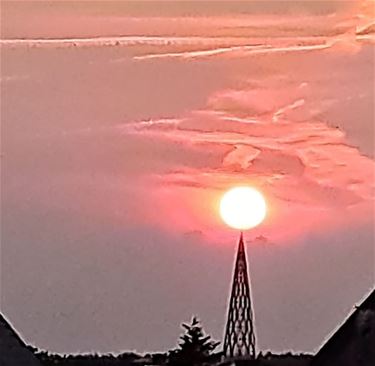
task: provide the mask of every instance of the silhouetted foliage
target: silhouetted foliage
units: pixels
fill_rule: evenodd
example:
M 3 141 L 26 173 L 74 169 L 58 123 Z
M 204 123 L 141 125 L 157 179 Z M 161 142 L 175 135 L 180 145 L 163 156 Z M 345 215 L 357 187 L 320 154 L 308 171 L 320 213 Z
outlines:
M 190 324 L 181 324 L 186 332 L 181 336 L 178 348 L 167 353 L 146 354 L 142 356 L 132 352 L 125 352 L 116 356 L 111 354 L 86 354 L 68 355 L 52 354 L 46 351 L 39 350 L 31 346 L 26 347 L 35 354 L 43 366 L 148 366 L 152 365 L 165 366 L 209 366 L 218 365 L 221 358 L 221 352 L 214 352 L 219 343 L 212 340 L 210 336 L 205 334 L 199 321 L 196 317 L 193 317 Z M 311 363 L 312 355 L 305 354 L 295 355 L 289 352 L 285 354 L 274 354 L 270 352 L 264 353 L 260 352 L 255 360 L 237 360 L 235 365 L 258 366 L 307 366 Z M 224 361 L 221 365 L 225 366 L 232 365 L 232 361 Z
M 146 354 L 143 356 L 130 352 L 123 353 L 116 356 L 112 355 L 85 354 L 81 355 L 65 355 L 53 354 L 28 346 L 34 353 L 40 361 L 42 365 L 49 366 L 146 366 L 154 365 L 163 366 L 190 366 L 217 365 L 220 359 L 221 353 L 211 353 L 210 347 L 203 347 L 205 355 L 202 359 L 198 359 L 192 360 L 192 354 L 187 354 L 183 352 L 181 346 L 176 350 L 171 351 L 168 355 L 164 353 Z M 275 354 L 268 352 L 265 354 L 260 353 L 256 360 L 238 360 L 236 365 L 257 366 L 308 366 L 312 358 L 312 355 L 302 354 L 296 355 L 290 354 Z M 212 351 L 218 344 L 211 341 L 202 335 L 201 340 L 205 338 L 213 345 Z M 232 365 L 232 361 L 219 364 L 225 366 Z M 181 340 L 184 342 L 182 335 Z
M 50 354 L 44 351 L 40 351 L 35 354 L 42 364 L 42 365 L 49 366 L 55 365 L 62 366 L 81 366 L 85 365 L 90 366 L 131 366 L 136 364 L 140 366 L 143 365 L 150 364 L 152 361 L 152 356 L 147 357 L 143 357 L 134 353 L 124 353 L 117 356 L 111 355 L 86 354 L 80 355 L 66 355 Z
M 309 366 L 313 356 L 309 354 L 294 354 L 289 352 L 282 354 L 273 354 L 272 352 L 268 352 L 264 354 L 260 353 L 257 358 L 258 364 L 260 366 L 305 366 Z
M 220 342 L 212 341 L 210 336 L 204 334 L 202 327 L 199 321 L 196 317 L 192 317 L 191 324 L 182 324 L 182 327 L 187 331 L 180 338 L 179 348 L 175 350 L 170 351 L 167 364 L 171 366 L 198 366 L 208 364 L 211 355 L 214 350 L 219 344 Z

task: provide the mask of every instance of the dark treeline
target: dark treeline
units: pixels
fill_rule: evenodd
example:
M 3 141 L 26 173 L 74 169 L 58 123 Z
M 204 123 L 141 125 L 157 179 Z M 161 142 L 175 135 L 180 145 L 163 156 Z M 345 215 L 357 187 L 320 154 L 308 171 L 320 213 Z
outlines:
M 101 355 L 95 354 L 69 355 L 52 354 L 44 351 L 33 349 L 34 353 L 43 365 L 50 366 L 54 365 L 61 366 L 83 366 L 87 365 L 94 366 L 114 366 L 118 365 L 127 366 L 132 366 L 136 365 L 140 366 L 147 365 L 162 365 L 166 364 L 167 354 L 149 354 L 142 356 L 134 353 L 126 352 L 115 356 L 110 354 Z
M 212 340 L 210 336 L 205 334 L 199 321 L 196 317 L 193 317 L 190 324 L 181 324 L 185 332 L 181 337 L 177 348 L 164 353 L 140 355 L 130 352 L 123 353 L 116 356 L 110 354 L 100 355 L 96 354 L 66 355 L 52 354 L 45 351 L 41 351 L 37 349 L 31 348 L 33 352 L 43 365 L 48 366 L 56 365 L 61 366 L 82 366 L 86 365 L 95 366 L 100 366 L 121 365 L 125 366 L 136 365 L 140 366 L 147 365 L 189 366 L 210 364 L 213 359 L 218 360 L 221 355 L 212 353 L 219 343 Z
M 151 354 L 147 354 L 143 356 L 133 353 L 124 353 L 116 356 L 112 355 L 98 355 L 94 354 L 80 355 L 62 355 L 50 354 L 34 350 L 35 353 L 43 365 L 50 366 L 54 365 L 61 366 L 115 366 L 119 365 L 126 366 L 148 366 L 152 365 L 159 366 L 163 366 L 172 365 L 168 357 L 168 353 Z M 247 360 L 246 365 L 253 366 L 309 366 L 313 356 L 304 354 L 297 355 L 289 353 L 283 354 L 273 354 L 269 352 L 264 355 L 260 354 L 257 359 L 251 362 Z M 212 355 L 211 359 L 207 359 L 203 362 L 190 364 L 191 366 L 216 365 L 220 362 L 220 353 Z M 187 365 L 188 359 L 180 365 Z M 179 365 L 178 361 L 174 364 Z
M 43 366 L 132 366 L 145 366 L 149 365 L 160 366 L 200 366 L 219 365 L 222 357 L 221 352 L 214 352 L 219 343 L 212 340 L 210 336 L 205 334 L 199 321 L 196 317 L 193 317 L 190 324 L 181 324 L 185 332 L 180 337 L 177 348 L 171 350 L 165 353 L 160 353 L 140 355 L 132 352 L 126 352 L 118 355 L 106 354 L 102 355 L 96 354 L 61 355 L 57 354 L 53 354 L 30 347 L 29 347 L 39 360 Z M 269 352 L 264 355 L 260 353 L 256 360 L 248 361 L 243 365 L 264 366 L 306 366 L 310 363 L 312 356 L 308 355 L 294 355 L 290 353 L 282 355 L 275 355 Z

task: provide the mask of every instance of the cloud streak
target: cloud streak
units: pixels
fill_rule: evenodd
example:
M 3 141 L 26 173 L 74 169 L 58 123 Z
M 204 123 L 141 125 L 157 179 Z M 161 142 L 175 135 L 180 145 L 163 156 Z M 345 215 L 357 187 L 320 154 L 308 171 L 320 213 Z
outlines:
M 364 206 L 369 209 L 373 206 L 374 188 L 373 178 L 375 167 L 373 160 L 361 154 L 357 148 L 349 144 L 345 132 L 318 119 L 311 115 L 309 104 L 306 102 L 303 89 L 299 84 L 289 88 L 294 91 L 294 95 L 286 89 L 240 89 L 217 92 L 212 96 L 206 110 L 194 111 L 180 118 L 159 119 L 130 123 L 118 128 L 126 135 L 138 135 L 161 141 L 173 141 L 185 146 L 203 151 L 215 148 L 216 153 L 221 155 L 221 164 L 199 168 L 177 167 L 169 172 L 151 176 L 161 187 L 171 185 L 177 188 L 213 190 L 219 192 L 230 186 L 238 184 L 252 184 L 264 191 L 269 198 L 271 207 L 280 214 L 286 210 L 289 218 L 300 213 L 301 219 L 312 224 L 316 215 L 316 210 L 320 210 L 322 215 L 328 215 L 327 222 L 335 222 L 334 215 L 339 210 L 354 212 Z M 275 235 L 275 231 L 282 232 L 285 222 L 279 218 L 280 222 L 275 218 L 270 235 Z M 300 114 L 297 120 L 290 113 L 297 110 Z M 303 225 L 295 232 L 306 231 L 306 227 Z M 272 103 L 263 103 L 268 99 Z M 354 221 L 352 214 L 347 214 Z M 183 195 L 179 200 L 184 201 Z
M 161 58 L 180 58 L 184 59 L 205 57 L 210 56 L 214 56 L 231 53 L 237 53 L 236 56 L 243 56 L 258 55 L 276 53 L 299 52 L 328 49 L 335 43 L 333 42 L 329 44 L 326 43 L 320 44 L 299 46 L 277 47 L 266 45 L 262 45 L 254 46 L 250 45 L 246 46 L 236 46 L 208 50 L 180 52 L 168 53 L 150 54 L 139 56 L 135 56 L 134 59 L 139 60 L 143 60 Z

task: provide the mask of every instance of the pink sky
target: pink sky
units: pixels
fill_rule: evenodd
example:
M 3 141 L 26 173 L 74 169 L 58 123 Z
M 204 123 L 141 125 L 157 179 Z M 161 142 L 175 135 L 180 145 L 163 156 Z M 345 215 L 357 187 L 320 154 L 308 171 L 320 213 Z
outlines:
M 173 346 L 179 331 L 178 324 L 197 312 L 209 332 L 221 340 L 236 235 L 219 220 L 217 206 L 219 197 L 227 188 L 239 184 L 253 184 L 265 194 L 270 211 L 265 223 L 246 235 L 254 244 L 250 257 L 259 349 L 314 351 L 374 282 L 373 222 L 374 218 L 374 132 L 373 128 L 374 10 L 370 1 L 294 2 L 239 2 L 173 3 L 35 2 L 10 2 L 2 5 L 2 38 L 3 202 L 2 246 L 4 267 L 2 307 L 32 344 L 57 351 L 95 350 L 116 352 L 122 349 L 161 350 Z M 97 326 L 103 328 L 103 336 L 88 335 Z M 207 270 L 210 275 L 200 283 L 196 283 Z M 138 328 L 131 337 L 128 330 Z M 152 310 L 144 304 L 155 304 Z

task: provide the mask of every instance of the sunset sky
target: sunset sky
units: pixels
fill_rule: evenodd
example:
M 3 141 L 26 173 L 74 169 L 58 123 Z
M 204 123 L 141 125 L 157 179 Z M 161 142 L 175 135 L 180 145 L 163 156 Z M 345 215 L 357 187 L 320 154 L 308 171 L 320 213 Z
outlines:
M 217 1 L 195 2 L 4 1 L 1 5 L 1 115 L 2 129 L 1 162 L 2 167 L 1 228 L 1 309 L 30 344 L 55 352 L 75 352 L 163 351 L 173 348 L 181 331 L 180 324 L 196 314 L 212 337 L 222 340 L 234 255 L 239 234 L 221 221 L 218 206 L 221 195 L 234 185 L 252 185 L 264 194 L 269 209 L 265 222 L 246 234 L 258 350 L 314 352 L 374 284 L 374 50 L 374 1 L 260 1 L 253 2 Z

